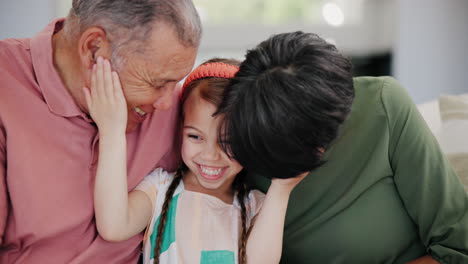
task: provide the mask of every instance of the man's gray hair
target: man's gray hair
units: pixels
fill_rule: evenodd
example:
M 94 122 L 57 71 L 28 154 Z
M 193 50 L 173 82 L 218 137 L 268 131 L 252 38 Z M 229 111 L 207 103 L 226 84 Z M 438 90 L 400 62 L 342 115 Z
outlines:
M 201 36 L 201 23 L 197 12 L 191 0 L 72 0 L 72 8 L 65 22 L 64 33 L 72 39 L 76 38 L 89 27 L 97 26 L 103 29 L 106 33 L 110 41 L 113 55 L 120 50 L 120 47 L 129 46 L 139 52 L 143 52 L 144 43 L 150 38 L 155 22 L 164 22 L 173 26 L 182 44 L 187 46 L 198 47 Z

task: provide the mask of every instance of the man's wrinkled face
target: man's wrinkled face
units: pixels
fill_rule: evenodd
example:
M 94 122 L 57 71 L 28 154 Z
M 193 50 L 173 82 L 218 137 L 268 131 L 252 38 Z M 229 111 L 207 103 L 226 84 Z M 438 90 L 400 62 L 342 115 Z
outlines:
M 180 81 L 191 71 L 196 57 L 197 47 L 188 47 L 181 44 L 176 33 L 170 26 L 161 23 L 156 25 L 152 37 L 143 48 L 144 52 L 136 54 L 124 54 L 126 60 L 119 72 L 123 90 L 127 103 L 128 111 L 127 132 L 133 132 L 144 119 L 155 110 L 167 110 L 172 106 L 174 98 L 173 94 L 176 84 Z

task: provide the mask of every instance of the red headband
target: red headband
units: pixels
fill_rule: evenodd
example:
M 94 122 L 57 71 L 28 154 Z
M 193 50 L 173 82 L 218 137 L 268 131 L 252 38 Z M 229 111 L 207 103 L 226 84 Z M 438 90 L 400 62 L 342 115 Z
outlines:
M 182 98 L 186 88 L 193 81 L 207 77 L 215 77 L 224 78 L 228 79 L 234 77 L 240 67 L 220 62 L 211 62 L 213 63 L 208 63 L 200 65 L 193 71 L 188 75 L 183 85 L 180 96 Z

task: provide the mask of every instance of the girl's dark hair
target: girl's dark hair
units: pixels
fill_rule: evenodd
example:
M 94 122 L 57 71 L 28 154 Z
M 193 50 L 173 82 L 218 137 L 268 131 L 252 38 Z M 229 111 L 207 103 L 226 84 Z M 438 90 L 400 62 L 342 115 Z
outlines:
M 184 91 L 181 101 L 181 120 L 184 120 L 184 114 L 183 107 L 185 102 L 191 93 L 196 93 L 203 99 L 217 107 L 221 104 L 223 95 L 231 80 L 225 78 L 211 77 L 206 77 L 206 78 L 195 80 L 188 85 Z M 247 228 L 247 215 L 246 208 L 244 201 L 248 191 L 245 181 L 245 172 L 243 169 L 236 177 L 233 184 L 234 190 L 236 190 L 241 209 L 242 229 L 242 233 L 239 242 L 239 264 L 246 264 L 246 255 L 245 251 L 248 231 Z M 181 181 L 183 174 L 189 168 L 184 164 L 177 170 L 177 171 L 173 181 L 171 183 L 166 194 L 160 217 L 160 220 L 157 232 L 157 237 L 154 254 L 154 262 L 155 264 L 159 263 L 159 259 L 163 235 L 168 213 L 170 203 L 175 190 Z M 232 65 L 239 66 L 240 62 L 236 60 L 215 58 L 207 61 L 204 64 L 215 62 L 220 62 Z
M 157 233 L 156 242 L 154 252 L 154 259 L 153 264 L 159 264 L 159 258 L 161 249 L 162 241 L 165 225 L 166 225 L 169 208 L 172 197 L 177 187 L 182 179 L 183 169 L 184 171 L 183 164 L 177 171 L 172 182 L 171 183 L 166 193 L 164 202 L 161 210 L 160 221 L 158 226 Z
M 353 80 L 351 72 L 352 66 L 349 60 L 340 53 L 335 47 L 314 34 L 299 32 L 276 34 L 246 53 L 246 59 L 241 65 L 239 71 L 232 80 L 231 84 L 217 113 L 224 114 L 223 136 L 223 148 L 235 158 L 246 170 L 269 177 L 288 178 L 296 176 L 300 173 L 313 170 L 324 164 L 323 152 L 337 136 L 339 127 L 344 121 L 350 111 L 354 96 Z

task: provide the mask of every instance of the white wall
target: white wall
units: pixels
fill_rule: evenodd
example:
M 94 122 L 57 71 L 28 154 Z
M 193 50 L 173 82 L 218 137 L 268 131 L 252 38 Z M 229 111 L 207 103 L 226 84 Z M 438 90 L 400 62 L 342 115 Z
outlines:
M 332 41 L 344 53 L 350 56 L 365 56 L 386 53 L 390 51 L 393 45 L 395 25 L 395 0 L 334 0 L 347 5 L 342 6 L 345 16 L 345 22 L 342 26 L 336 27 L 331 26 L 324 22 L 315 24 L 300 24 L 266 25 L 261 24 L 249 25 L 216 25 L 204 24 L 204 33 L 201 44 L 200 51 L 207 54 L 212 55 L 214 51 L 226 51 L 222 54 L 233 55 L 238 58 L 242 58 L 246 50 L 252 48 L 259 43 L 274 34 L 301 30 L 307 32 L 314 32 L 324 38 Z M 324 3 L 328 1 L 322 0 Z
M 227 56 L 241 58 L 247 49 L 276 32 L 296 30 L 300 29 L 319 33 L 325 37 L 334 38 L 338 47 L 346 53 L 356 55 L 370 53 L 376 54 L 394 47 L 394 56 L 393 73 L 409 91 L 410 94 L 417 103 L 433 99 L 443 93 L 468 93 L 468 0 L 352 0 L 356 3 L 363 3 L 363 17 L 359 23 L 338 28 L 332 28 L 319 25 L 310 28 L 294 25 L 256 30 L 249 34 L 242 28 L 231 29 L 227 28 L 218 29 L 207 26 L 204 29 L 204 34 L 199 61 L 214 56 Z M 0 39 L 11 37 L 32 37 L 57 16 L 64 16 L 72 0 L 0 0 Z M 240 45 L 238 39 L 243 39 Z
M 56 0 L 0 0 L 0 39 L 9 38 L 19 38 L 30 37 L 41 31 L 56 15 L 55 6 Z M 61 2 L 66 0 L 57 0 Z
M 468 0 L 397 0 L 398 22 L 395 42 L 394 65 L 394 74 L 408 90 L 410 94 L 417 103 L 433 99 L 444 93 L 449 94 L 468 93 Z

